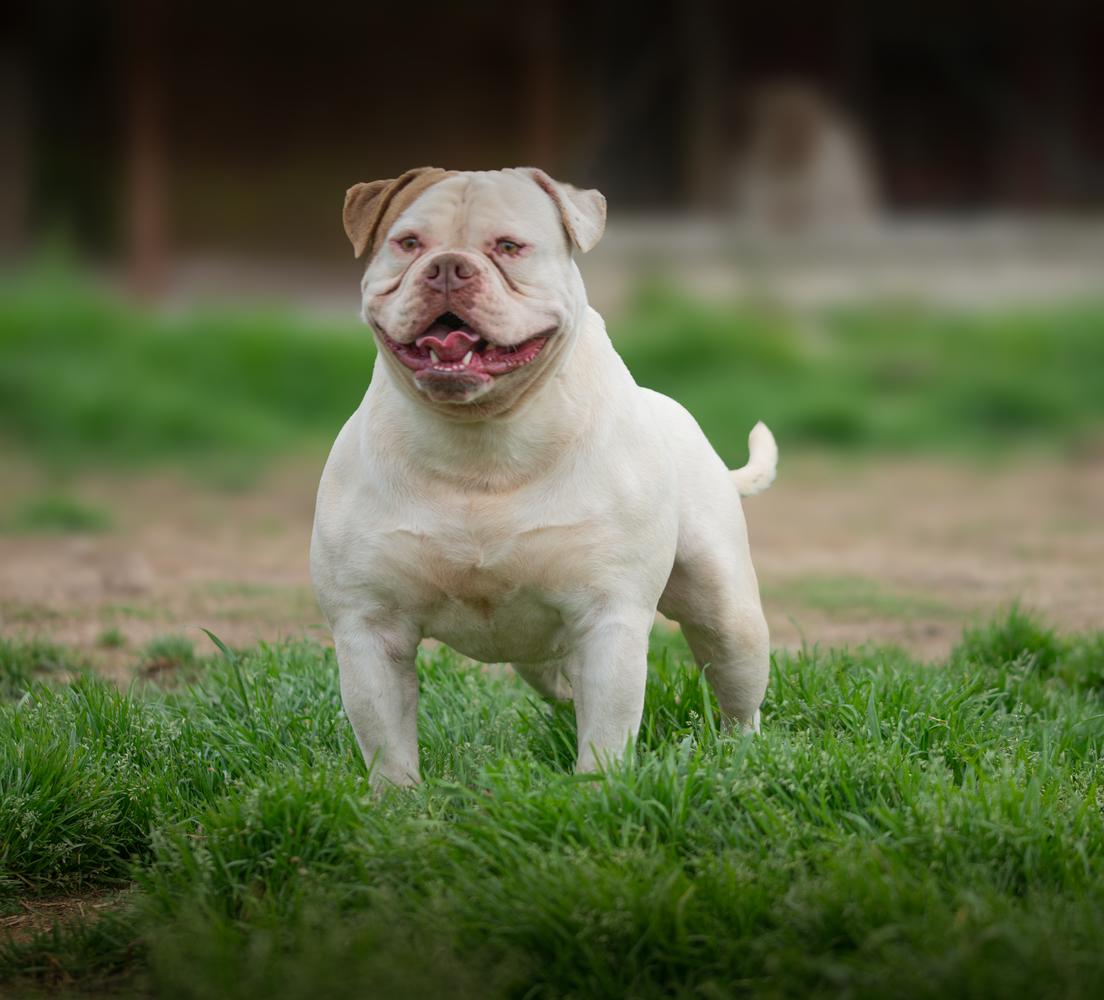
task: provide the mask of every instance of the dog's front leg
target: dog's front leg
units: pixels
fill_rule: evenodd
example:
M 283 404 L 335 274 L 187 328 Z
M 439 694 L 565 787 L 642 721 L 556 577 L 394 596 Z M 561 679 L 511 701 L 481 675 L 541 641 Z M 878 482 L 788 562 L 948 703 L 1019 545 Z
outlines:
M 416 721 L 418 688 L 415 660 L 419 636 L 408 628 L 376 624 L 357 616 L 351 616 L 334 624 L 335 649 L 339 666 L 342 701 L 375 787 L 389 783 L 402 786 L 417 784 L 420 780 Z
M 578 736 L 577 772 L 592 772 L 602 764 L 620 759 L 638 733 L 642 716 L 646 683 L 648 638 L 654 617 L 654 610 L 606 615 L 585 630 L 580 636 L 571 679 L 575 705 Z

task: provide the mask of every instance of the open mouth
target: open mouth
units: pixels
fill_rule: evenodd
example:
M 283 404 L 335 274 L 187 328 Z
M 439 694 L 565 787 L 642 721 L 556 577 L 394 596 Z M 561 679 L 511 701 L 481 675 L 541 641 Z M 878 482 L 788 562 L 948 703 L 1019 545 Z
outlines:
M 446 312 L 440 316 L 411 344 L 402 344 L 383 334 L 386 344 L 404 365 L 419 375 L 430 376 L 467 376 L 486 377 L 503 375 L 531 362 L 540 353 L 548 339 L 548 334 L 538 335 L 519 344 L 509 346 L 493 344 L 474 331 L 457 314 Z

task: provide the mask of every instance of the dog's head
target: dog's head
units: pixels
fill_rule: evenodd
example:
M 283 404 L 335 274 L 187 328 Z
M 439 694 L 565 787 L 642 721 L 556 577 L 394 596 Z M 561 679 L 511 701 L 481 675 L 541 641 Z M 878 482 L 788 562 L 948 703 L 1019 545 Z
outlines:
M 362 315 L 376 333 L 380 350 L 393 375 L 423 399 L 460 418 L 487 416 L 507 409 L 550 373 L 580 322 L 587 303 L 582 281 L 572 258 L 572 249 L 589 250 L 601 238 L 605 221 L 605 198 L 597 191 L 582 191 L 558 182 L 533 167 L 486 172 L 453 172 L 420 167 L 396 179 L 357 184 L 345 195 L 344 226 L 358 256 L 369 256 L 362 284 Z

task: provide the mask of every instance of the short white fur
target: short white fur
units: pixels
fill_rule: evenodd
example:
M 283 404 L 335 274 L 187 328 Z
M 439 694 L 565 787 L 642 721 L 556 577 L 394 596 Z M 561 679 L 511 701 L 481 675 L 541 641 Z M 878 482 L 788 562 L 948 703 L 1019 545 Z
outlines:
M 440 303 L 418 278 L 432 254 L 462 254 L 483 271 L 464 303 L 470 320 L 500 343 L 518 343 L 553 322 L 557 330 L 535 362 L 497 378 L 484 399 L 445 405 L 421 397 L 411 377 L 382 344 L 365 398 L 337 437 L 320 482 L 310 556 L 317 598 L 333 630 L 344 706 L 375 784 L 419 782 L 416 652 L 422 638 L 436 639 L 479 661 L 512 663 L 519 674 L 547 697 L 573 699 L 578 722 L 578 771 L 589 771 L 621 756 L 638 731 L 643 708 L 648 637 L 657 609 L 679 623 L 728 720 L 748 731 L 755 731 L 768 677 L 769 643 L 739 495 L 764 490 L 774 479 L 778 448 L 765 424 L 752 429 L 749 464 L 730 473 L 685 408 L 661 394 L 638 387 L 609 340 L 601 318 L 588 304 L 558 199 L 567 198 L 591 246 L 605 223 L 602 197 L 559 185 L 551 196 L 545 175 L 531 169 L 460 174 L 427 189 L 396 223 L 391 232 L 417 231 L 425 247 L 414 261 L 385 248 L 370 261 L 363 280 L 364 316 L 376 329 L 408 341 Z M 533 248 L 516 263 L 493 260 L 487 242 L 506 235 Z

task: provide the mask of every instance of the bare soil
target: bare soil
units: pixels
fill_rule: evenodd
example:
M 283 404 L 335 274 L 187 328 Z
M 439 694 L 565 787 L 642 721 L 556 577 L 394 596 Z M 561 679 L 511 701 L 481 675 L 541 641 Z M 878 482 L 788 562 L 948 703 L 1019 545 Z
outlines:
M 764 602 L 776 645 L 896 643 L 929 657 L 946 651 L 966 624 L 1018 599 L 1067 631 L 1104 627 L 1104 457 L 1070 461 L 1038 458 L 982 467 L 961 462 L 797 459 L 784 463 L 777 485 L 745 505 Z M 110 511 L 115 527 L 105 534 L 0 536 L 0 631 L 9 635 L 35 635 L 82 648 L 101 669 L 124 680 L 134 675 L 137 649 L 160 635 L 184 635 L 203 653 L 212 649 L 201 625 L 233 645 L 305 635 L 329 640 L 310 588 L 307 558 L 318 461 L 287 463 L 249 491 L 227 494 L 172 475 L 82 481 L 73 489 L 82 500 Z M 37 488 L 26 479 L 15 493 Z M 146 665 L 146 674 L 164 669 L 164 664 Z
M 122 909 L 129 900 L 131 889 L 94 891 L 79 895 L 50 898 L 30 897 L 17 901 L 18 912 L 0 916 L 0 940 L 6 938 L 15 943 L 24 942 L 57 926 L 61 927 L 79 920 L 89 922 L 105 913 Z

